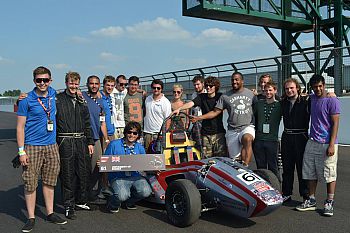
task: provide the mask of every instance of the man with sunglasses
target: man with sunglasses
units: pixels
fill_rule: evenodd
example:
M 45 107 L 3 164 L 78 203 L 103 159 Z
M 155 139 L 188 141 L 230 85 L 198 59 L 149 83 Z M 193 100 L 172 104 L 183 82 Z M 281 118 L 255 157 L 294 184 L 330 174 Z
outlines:
M 156 137 L 160 131 L 164 121 L 171 113 L 171 104 L 169 100 L 165 96 L 162 92 L 164 84 L 160 79 L 154 79 L 151 84 L 153 94 L 148 96 L 145 101 L 145 106 L 144 129 L 144 139 L 146 151 L 147 151 L 150 144 Z
M 225 130 L 223 124 L 223 115 L 222 113 L 213 119 L 207 120 L 203 120 L 201 129 L 202 147 L 204 157 L 227 156 L 227 148 L 225 138 Z M 205 114 L 215 109 L 215 107 L 222 93 L 218 92 L 220 87 L 220 83 L 219 79 L 215 77 L 210 76 L 205 79 L 204 84 L 207 93 L 201 93 L 195 98 L 193 100 L 186 103 L 171 114 L 178 114 L 182 110 L 189 109 L 193 107 L 200 107 L 202 113 Z
M 135 203 L 138 201 L 147 197 L 152 193 L 151 188 L 146 179 L 142 177 L 140 173 L 136 171 L 129 172 L 114 172 L 108 173 L 108 177 L 112 188 L 112 194 L 108 201 L 107 208 L 111 213 L 118 213 L 122 202 L 126 203 L 125 204 L 125 208 L 131 210 L 136 209 Z M 145 154 L 145 150 L 143 146 L 137 141 L 141 134 L 141 126 L 138 122 L 131 121 L 126 124 L 124 131 L 124 136 L 123 138 L 112 141 L 106 150 L 105 155 L 126 155 Z
M 115 133 L 114 135 L 116 139 L 122 138 L 125 125 L 125 118 L 124 103 L 124 99 L 126 96 L 127 92 L 127 88 L 126 88 L 128 84 L 126 77 L 123 75 L 118 75 L 116 79 L 116 85 L 111 95 L 112 99 L 113 112 L 114 118 Z
M 252 105 L 258 100 L 252 91 L 244 87 L 244 81 L 243 74 L 239 72 L 234 72 L 231 77 L 232 90 L 220 97 L 213 111 L 211 111 L 201 116 L 192 118 L 192 122 L 196 122 L 197 120 L 212 119 L 216 117 L 222 113 L 224 109 L 227 109 L 229 116 L 227 121 L 228 123 L 228 129 L 226 135 L 226 141 L 228 148 L 229 156 L 241 161 L 243 165 L 248 166 L 252 156 L 252 144 L 255 136 L 254 119 Z
M 53 212 L 54 192 L 54 188 L 57 182 L 57 178 L 60 170 L 60 161 L 58 147 L 56 141 L 56 106 L 55 101 L 56 91 L 50 85 L 52 81 L 50 70 L 45 67 L 39 66 L 33 72 L 35 88 L 29 93 L 27 97 L 19 102 L 19 106 L 17 114 L 17 141 L 19 149 L 18 153 L 20 162 L 23 167 L 22 177 L 24 181 L 24 193 L 28 215 L 28 219 L 21 232 L 29 232 L 34 228 L 35 222 L 36 191 L 38 184 L 38 175 L 41 175 L 43 191 L 46 207 L 47 217 L 47 221 L 57 224 L 64 224 L 68 223 Z

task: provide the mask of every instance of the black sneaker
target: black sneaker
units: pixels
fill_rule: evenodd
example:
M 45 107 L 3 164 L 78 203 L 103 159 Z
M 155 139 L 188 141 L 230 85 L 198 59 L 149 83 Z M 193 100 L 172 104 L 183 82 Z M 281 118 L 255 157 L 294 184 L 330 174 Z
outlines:
M 74 208 L 70 207 L 67 207 L 65 210 L 65 217 L 69 219 L 73 220 L 77 219 L 77 216 L 75 212 Z
M 29 218 L 25 224 L 22 229 L 22 232 L 31 232 L 33 230 L 35 223 L 35 218 Z
M 290 195 L 282 195 L 283 201 L 283 203 L 286 203 L 291 201 L 292 200 L 292 196 Z
M 53 213 L 49 215 L 48 215 L 46 219 L 49 222 L 60 225 L 63 225 L 67 223 L 67 221 L 63 219 L 54 213 Z
M 125 204 L 125 208 L 128 210 L 136 210 L 137 208 L 135 204 Z
M 109 212 L 112 213 L 118 213 L 119 212 L 119 208 L 109 208 Z
M 76 208 L 79 210 L 86 210 L 90 211 L 91 209 L 91 207 L 87 204 L 89 203 L 84 203 L 80 204 L 76 204 Z

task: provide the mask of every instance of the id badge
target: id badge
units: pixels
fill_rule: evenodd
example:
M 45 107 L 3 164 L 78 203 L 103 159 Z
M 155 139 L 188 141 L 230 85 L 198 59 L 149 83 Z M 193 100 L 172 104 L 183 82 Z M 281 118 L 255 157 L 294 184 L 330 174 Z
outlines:
M 104 115 L 100 115 L 100 122 L 105 122 L 105 116 Z
M 269 124 L 263 124 L 263 133 L 267 133 L 266 134 L 270 133 Z
M 52 132 L 54 129 L 54 124 L 52 120 L 48 120 L 47 123 L 47 130 L 48 132 Z

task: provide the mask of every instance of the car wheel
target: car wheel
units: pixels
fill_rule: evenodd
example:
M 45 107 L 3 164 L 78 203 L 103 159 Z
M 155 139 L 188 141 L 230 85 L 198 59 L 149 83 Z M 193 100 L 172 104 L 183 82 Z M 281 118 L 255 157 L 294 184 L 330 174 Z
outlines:
M 184 227 L 192 225 L 199 218 L 201 211 L 201 197 L 199 192 L 197 188 L 191 181 L 184 179 L 179 179 L 171 182 L 167 188 L 165 196 L 165 203 L 166 207 L 167 215 L 171 223 L 176 226 L 180 227 Z
M 258 175 L 265 180 L 275 189 L 279 191 L 281 191 L 281 186 L 279 181 L 277 177 L 272 171 L 265 169 L 256 169 L 258 170 L 254 170 L 254 173 Z

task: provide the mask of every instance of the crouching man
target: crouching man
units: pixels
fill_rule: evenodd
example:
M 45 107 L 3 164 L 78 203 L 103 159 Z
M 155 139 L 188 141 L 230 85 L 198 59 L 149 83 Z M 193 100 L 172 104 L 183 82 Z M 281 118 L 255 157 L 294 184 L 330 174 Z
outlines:
M 107 208 L 110 212 L 115 213 L 119 212 L 120 207 L 122 202 L 125 202 L 125 209 L 136 209 L 135 203 L 138 201 L 147 197 L 151 194 L 151 188 L 146 179 L 142 177 L 140 173 L 136 171 L 131 172 L 113 172 L 108 174 L 108 177 L 113 194 L 108 201 Z M 137 142 L 141 134 L 141 126 L 138 122 L 131 121 L 125 126 L 124 131 L 124 137 L 120 139 L 115 140 L 110 143 L 105 152 L 105 155 L 122 155 L 145 154 L 145 149 L 141 144 Z

